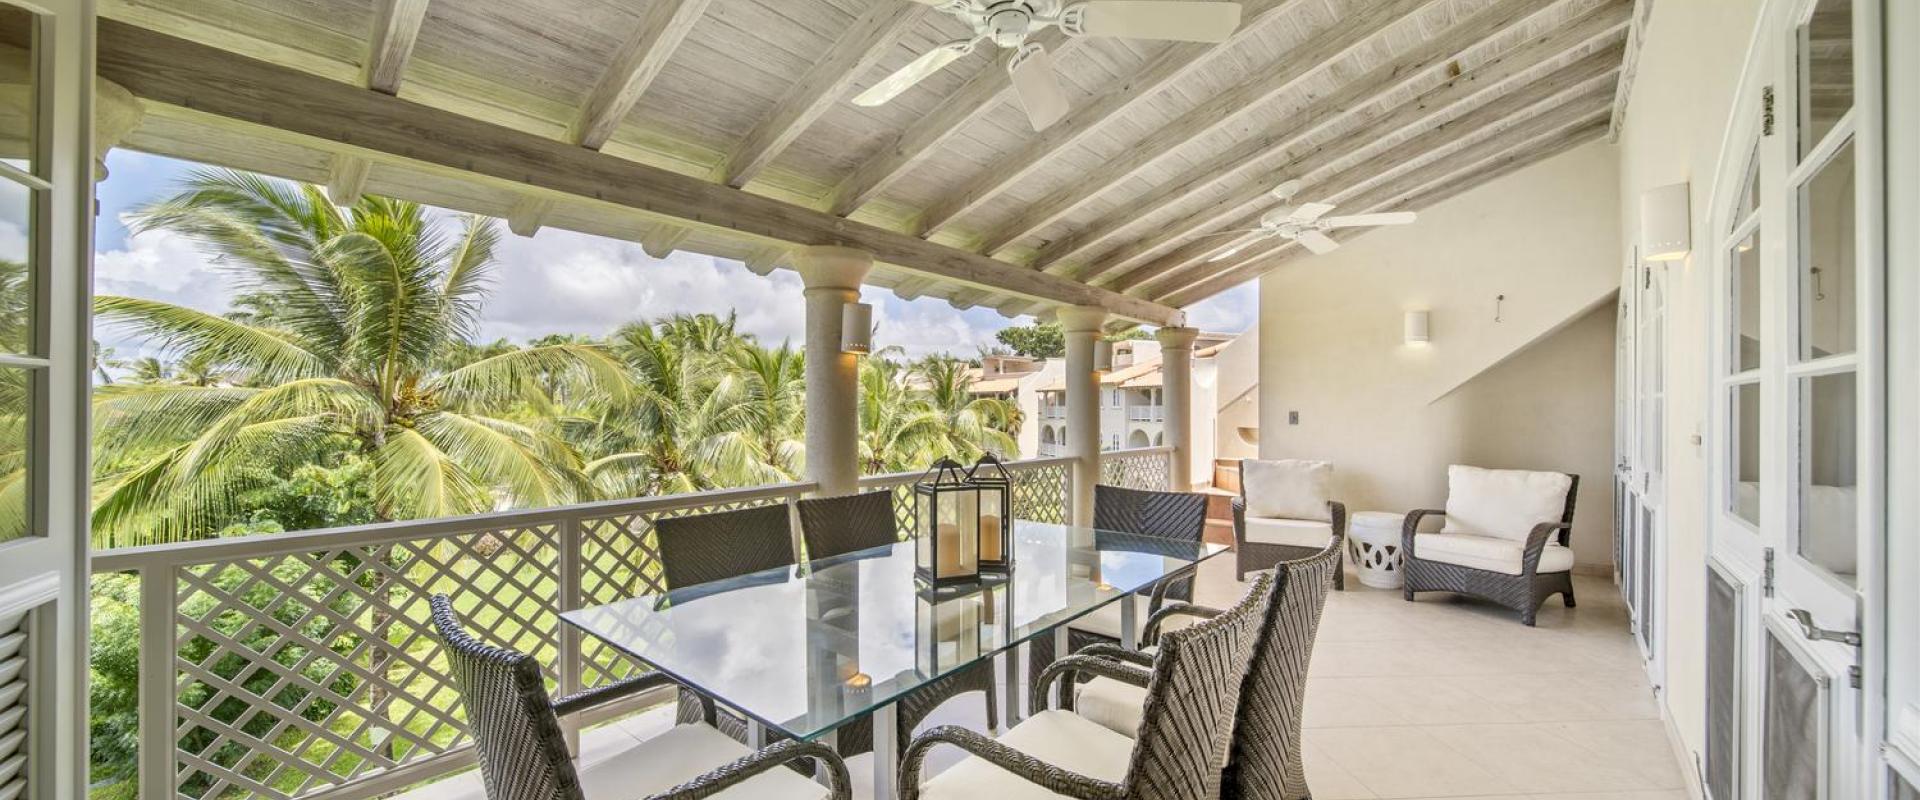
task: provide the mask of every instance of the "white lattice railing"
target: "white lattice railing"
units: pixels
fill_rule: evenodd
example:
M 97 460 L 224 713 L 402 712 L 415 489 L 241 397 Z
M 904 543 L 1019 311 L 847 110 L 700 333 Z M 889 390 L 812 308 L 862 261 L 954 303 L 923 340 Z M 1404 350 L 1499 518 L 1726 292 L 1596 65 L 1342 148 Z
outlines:
M 386 794 L 471 765 L 471 740 L 440 650 L 429 633 L 427 597 L 447 592 L 470 623 L 495 642 L 537 655 L 555 692 L 572 692 L 632 674 L 639 665 L 558 625 L 559 611 L 664 589 L 653 520 L 792 501 L 814 489 L 813 484 L 795 483 L 456 518 L 255 536 L 99 552 L 93 558 L 94 573 L 138 573 L 141 585 L 140 789 L 142 798 L 364 798 Z M 1071 486 L 1070 460 L 1042 459 L 1009 464 L 1018 512 L 1034 519 L 1063 520 Z M 861 488 L 909 493 L 915 473 L 864 478 Z M 900 503 L 902 531 L 912 530 L 911 502 Z
M 1171 448 L 1162 446 L 1109 451 L 1102 453 L 1100 457 L 1100 474 L 1102 483 L 1136 489 L 1157 490 L 1165 491 L 1171 489 Z

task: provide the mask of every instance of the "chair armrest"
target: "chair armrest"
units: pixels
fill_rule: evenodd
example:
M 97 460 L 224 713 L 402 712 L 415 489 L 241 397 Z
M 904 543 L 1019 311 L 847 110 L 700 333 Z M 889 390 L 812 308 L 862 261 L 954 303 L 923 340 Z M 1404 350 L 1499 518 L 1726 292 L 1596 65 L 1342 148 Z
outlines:
M 1411 511 L 1407 514 L 1403 523 L 1402 536 L 1402 550 L 1404 558 L 1415 558 L 1414 538 L 1418 531 L 1418 526 L 1426 516 L 1445 516 L 1444 510 L 1438 509 L 1419 509 Z
M 1538 564 L 1548 540 L 1558 531 L 1563 544 L 1571 527 L 1569 524 L 1561 522 L 1538 523 L 1530 533 L 1523 553 L 1522 574 L 1528 576 L 1536 574 Z
M 1328 501 L 1329 517 L 1333 531 L 1338 536 L 1346 535 L 1348 523 L 1346 505 L 1338 501 Z
M 1088 645 L 1075 652 L 1075 655 L 1083 655 L 1114 660 L 1138 665 L 1150 668 L 1153 664 L 1153 655 L 1137 650 L 1129 650 L 1118 645 L 1104 642 L 1100 642 Z
M 1056 660 L 1047 666 L 1032 682 L 1029 701 L 1035 711 L 1047 709 L 1046 692 L 1056 682 L 1061 683 L 1060 696 L 1062 710 L 1071 706 L 1071 691 L 1077 682 L 1072 676 L 1080 672 L 1092 677 L 1104 677 L 1145 688 L 1150 680 L 1151 673 L 1137 665 L 1092 655 L 1075 654 Z
M 824 765 L 829 777 L 831 800 L 851 800 L 850 776 L 844 761 L 833 749 L 821 743 L 784 740 L 711 771 L 665 792 L 650 796 L 647 800 L 701 800 L 719 795 L 728 789 L 758 775 L 795 761 L 813 759 Z
M 1151 589 L 1147 610 L 1150 616 L 1158 613 L 1163 610 L 1167 599 L 1166 595 L 1172 586 L 1183 581 L 1191 582 L 1197 572 L 1198 564 L 1195 563 L 1170 572 L 1158 580 Z
M 1236 496 L 1231 501 L 1235 546 L 1236 553 L 1245 543 L 1245 527 L 1246 501 L 1244 496 Z
M 1081 800 L 1123 800 L 1125 793 L 1122 786 L 1089 777 L 1054 766 L 966 728 L 948 725 L 934 728 L 913 739 L 902 756 L 899 788 L 901 800 L 918 800 L 920 793 L 920 771 L 927 754 L 935 744 L 951 744 L 1010 773 L 1053 792 Z
M 556 715 L 565 716 L 607 703 L 633 696 L 653 689 L 677 684 L 670 676 L 656 671 L 644 674 L 554 699 L 551 704 Z
M 1206 619 L 1217 617 L 1223 612 L 1217 609 L 1188 603 L 1159 609 L 1151 614 L 1146 622 L 1140 638 L 1140 647 L 1152 646 L 1158 642 L 1160 629 L 1166 620 L 1175 616 L 1190 616 Z

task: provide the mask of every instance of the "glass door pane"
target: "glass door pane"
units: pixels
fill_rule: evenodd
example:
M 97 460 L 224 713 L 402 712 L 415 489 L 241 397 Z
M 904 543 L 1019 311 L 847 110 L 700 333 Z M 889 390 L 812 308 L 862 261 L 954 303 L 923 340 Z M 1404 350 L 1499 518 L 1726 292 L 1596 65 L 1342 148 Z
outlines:
M 1805 413 L 1800 425 L 1797 551 L 1800 556 L 1850 585 L 1855 583 L 1857 552 L 1857 448 L 1855 377 L 1851 371 L 1799 379 L 1799 402 Z
M 1819 0 L 1809 20 L 1796 30 L 1796 65 L 1798 78 L 1799 152 L 1804 158 L 1853 106 L 1852 0 Z
M 1856 351 L 1856 233 L 1854 163 L 1854 146 L 1848 141 L 1799 190 L 1797 199 L 1800 212 L 1798 310 L 1799 360 L 1806 361 Z

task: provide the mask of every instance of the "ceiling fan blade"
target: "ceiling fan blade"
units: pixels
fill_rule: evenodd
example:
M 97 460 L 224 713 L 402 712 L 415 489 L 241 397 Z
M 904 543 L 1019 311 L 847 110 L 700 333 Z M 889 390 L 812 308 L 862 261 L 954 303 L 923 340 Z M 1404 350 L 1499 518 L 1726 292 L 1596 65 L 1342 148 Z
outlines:
M 870 107 L 884 104 L 945 67 L 970 53 L 974 48 L 974 40 L 955 40 L 943 44 L 927 52 L 867 89 L 852 100 L 855 105 Z
M 1294 209 L 1289 216 L 1292 221 L 1301 222 L 1314 222 L 1336 208 L 1334 204 L 1319 202 L 1309 202 L 1301 205 Z
M 1309 250 L 1315 254 L 1325 254 L 1338 248 L 1340 243 L 1318 230 L 1310 230 L 1299 233 L 1297 240 Z
M 1416 221 L 1417 215 L 1413 212 L 1392 212 L 1343 216 L 1324 219 L 1322 225 L 1328 228 L 1341 228 L 1367 226 L 1381 226 L 1410 224 Z
M 1302 185 L 1302 181 L 1298 179 L 1290 179 L 1275 186 L 1269 193 L 1273 198 L 1284 201 L 1289 200 L 1297 194 Z
M 1223 261 L 1228 259 L 1236 255 L 1244 249 L 1247 245 L 1243 244 L 1234 246 L 1207 259 L 1208 263 Z
M 1262 232 L 1269 232 L 1270 229 L 1262 227 L 1226 230 L 1207 233 L 1194 237 L 1194 240 L 1218 236 Z
M 1241 8 L 1238 2 L 1187 2 L 1163 0 L 1091 0 L 1070 7 L 1063 13 L 1064 29 L 1079 35 L 1135 38 L 1140 39 L 1204 42 L 1223 42 L 1232 36 L 1240 24 Z
M 1050 56 L 1043 45 L 1031 42 L 1022 46 L 1009 61 L 1007 68 L 1016 93 L 1035 131 L 1044 130 L 1065 116 L 1069 109 L 1069 101 L 1054 70 Z

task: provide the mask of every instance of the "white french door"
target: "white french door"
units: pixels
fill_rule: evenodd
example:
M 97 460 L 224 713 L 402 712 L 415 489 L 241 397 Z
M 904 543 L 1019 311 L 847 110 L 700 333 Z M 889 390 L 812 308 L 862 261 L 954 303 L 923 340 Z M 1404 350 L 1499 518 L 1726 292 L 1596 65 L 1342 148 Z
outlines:
M 1920 99 L 1920 4 L 1908 0 L 1887 0 L 1882 4 L 1885 114 L 1881 115 L 1886 166 L 1884 232 L 1887 243 L 1887 463 L 1889 491 L 1883 541 L 1884 563 L 1878 590 L 1869 592 L 1869 614 L 1868 693 L 1868 735 L 1886 743 L 1869 754 L 1866 769 L 1877 799 L 1920 800 L 1920 223 Z
M 1640 261 L 1634 252 L 1623 270 L 1617 327 L 1616 382 L 1616 471 L 1615 475 L 1617 552 L 1622 592 L 1629 609 L 1631 627 L 1648 665 L 1649 676 L 1657 690 L 1664 686 L 1664 654 L 1659 628 L 1664 580 L 1661 568 L 1665 519 L 1664 491 L 1666 366 L 1666 272 L 1662 264 Z
M 1877 129 L 1865 123 L 1877 113 L 1877 96 L 1861 89 L 1878 83 L 1877 0 L 1773 0 L 1762 11 L 1721 173 L 1715 179 L 1705 260 L 1713 264 L 1719 293 L 1714 350 L 1712 444 L 1714 485 L 1708 593 L 1708 738 L 1704 769 L 1708 794 L 1716 799 L 1839 800 L 1863 796 L 1862 625 L 1863 593 L 1874 584 L 1883 492 L 1883 245 L 1878 236 Z

